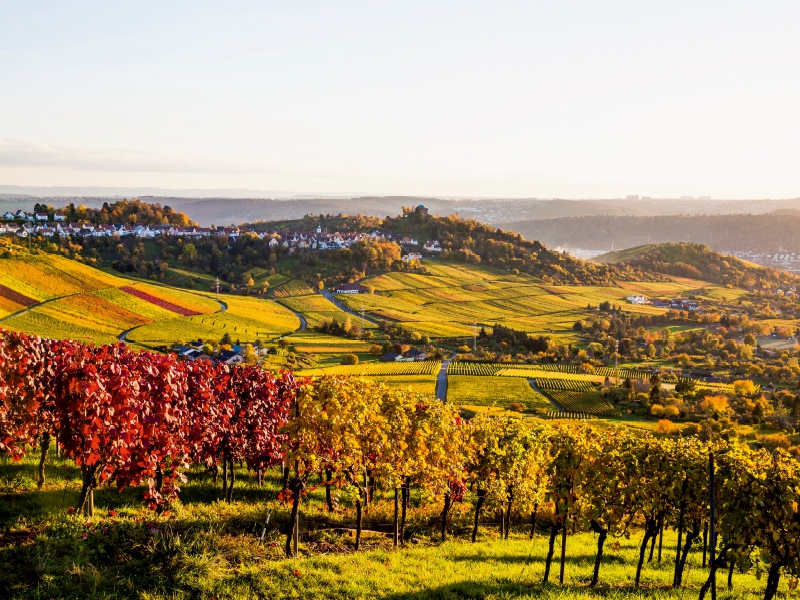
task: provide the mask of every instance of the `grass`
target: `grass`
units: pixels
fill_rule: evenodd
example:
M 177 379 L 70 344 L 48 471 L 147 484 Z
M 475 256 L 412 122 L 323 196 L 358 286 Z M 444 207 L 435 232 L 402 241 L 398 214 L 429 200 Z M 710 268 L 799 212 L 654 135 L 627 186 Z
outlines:
M 690 554 L 683 590 L 669 589 L 676 536 L 670 529 L 665 533 L 662 560 L 644 564 L 641 590 L 634 589 L 633 580 L 641 532 L 633 529 L 631 539 L 608 540 L 600 575 L 601 584 L 594 591 L 587 587 L 594 561 L 596 536 L 582 532 L 567 537 L 564 586 L 558 586 L 558 563 L 554 563 L 550 584 L 542 584 L 548 517 L 543 515 L 534 540 L 528 540 L 527 517 L 515 514 L 510 539 L 500 541 L 491 511 L 485 511 L 477 543 L 468 542 L 473 511 L 473 494 L 452 508 L 448 543 L 438 543 L 438 504 L 421 504 L 420 490 L 413 489 L 406 548 L 393 550 L 389 539 L 380 534 L 366 532 L 363 552 L 353 552 L 351 536 L 334 532 L 331 528 L 353 526 L 352 497 L 339 493 L 337 512 L 330 514 L 322 510 L 323 489 L 313 485 L 301 506 L 300 558 L 283 559 L 281 528 L 288 517 L 288 508 L 274 500 L 279 488 L 278 470 L 270 471 L 262 488 L 243 469 L 238 469 L 233 505 L 218 502 L 222 491 L 202 469 L 191 471 L 180 502 L 160 517 L 141 506 L 142 489 L 115 490 L 103 487 L 95 493 L 96 518 L 68 516 L 65 509 L 77 499 L 79 470 L 69 462 L 52 457 L 48 466 L 49 479 L 41 493 L 35 489 L 35 460 L 32 456 L 17 464 L 0 459 L 0 597 L 12 599 L 33 598 L 132 598 L 152 600 L 275 598 L 415 600 L 541 598 L 557 600 L 598 598 L 672 600 L 694 598 L 705 577 L 699 545 Z M 734 592 L 725 591 L 725 572 L 718 577 L 718 598 L 755 599 L 763 595 L 764 582 L 749 574 L 734 574 Z M 365 517 L 365 528 L 371 532 L 391 521 L 392 491 L 381 490 Z M 262 542 L 259 538 L 267 513 L 271 515 Z M 786 576 L 779 590 L 787 594 Z

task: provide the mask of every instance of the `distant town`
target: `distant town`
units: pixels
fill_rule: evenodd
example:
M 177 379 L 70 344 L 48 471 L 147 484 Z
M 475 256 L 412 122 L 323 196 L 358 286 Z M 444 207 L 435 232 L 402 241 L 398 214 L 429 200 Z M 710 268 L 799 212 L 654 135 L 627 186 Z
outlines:
M 125 237 L 130 236 L 143 239 L 167 236 L 195 239 L 223 235 L 235 240 L 243 234 L 269 240 L 269 248 L 279 247 L 288 248 L 290 255 L 295 249 L 334 250 L 346 248 L 359 241 L 380 239 L 392 241 L 409 250 L 403 257 L 403 261 L 408 262 L 421 260 L 423 253 L 439 254 L 442 250 L 439 240 L 430 240 L 420 245 L 419 241 L 412 237 L 395 235 L 391 232 L 376 230 L 369 233 L 351 232 L 323 232 L 319 225 L 315 231 L 298 231 L 285 233 L 257 231 L 248 228 L 230 227 L 199 227 L 193 226 L 130 224 L 117 223 L 111 224 L 95 224 L 87 221 L 66 223 L 66 214 L 57 211 L 51 215 L 45 212 L 18 211 L 4 213 L 0 225 L 0 234 L 13 235 L 22 238 L 33 236 L 51 237 L 55 235 L 78 237 Z

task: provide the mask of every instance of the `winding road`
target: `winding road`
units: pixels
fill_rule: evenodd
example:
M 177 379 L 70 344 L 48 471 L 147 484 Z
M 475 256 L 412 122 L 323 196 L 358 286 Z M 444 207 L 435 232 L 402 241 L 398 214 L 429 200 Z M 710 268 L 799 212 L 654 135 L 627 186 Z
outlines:
M 118 341 L 127 342 L 127 336 L 133 331 L 150 323 L 145 323 L 121 332 L 117 337 Z M 229 306 L 224 302 L 218 299 L 214 299 L 220 306 L 220 310 L 212 314 L 217 314 L 226 312 Z
M 330 291 L 323 291 L 319 292 L 327 299 L 340 309 L 345 312 L 358 318 L 361 319 L 362 317 L 361 313 L 353 310 L 348 307 L 343 303 L 336 298 L 336 294 Z M 373 324 L 378 325 L 377 321 L 370 317 L 364 316 L 364 320 Z

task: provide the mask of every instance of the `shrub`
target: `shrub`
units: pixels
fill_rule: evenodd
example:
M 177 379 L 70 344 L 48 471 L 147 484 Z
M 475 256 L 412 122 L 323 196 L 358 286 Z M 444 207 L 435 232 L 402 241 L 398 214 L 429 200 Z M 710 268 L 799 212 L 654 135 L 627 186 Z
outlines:
M 522 404 L 518 402 L 511 402 L 507 407 L 509 411 L 520 412 L 524 412 L 526 407 Z
M 343 365 L 357 365 L 359 364 L 359 360 L 357 355 L 353 354 L 348 354 L 343 357 L 342 362 Z
M 672 421 L 666 419 L 662 419 L 658 421 L 655 430 L 656 433 L 666 435 L 672 435 L 676 433 L 678 428 Z
M 663 407 L 663 417 L 667 419 L 672 419 L 678 417 L 680 414 L 680 410 L 675 406 L 670 405 Z
M 380 356 L 384 354 L 382 346 L 376 344 L 370 347 L 369 353 L 373 356 Z

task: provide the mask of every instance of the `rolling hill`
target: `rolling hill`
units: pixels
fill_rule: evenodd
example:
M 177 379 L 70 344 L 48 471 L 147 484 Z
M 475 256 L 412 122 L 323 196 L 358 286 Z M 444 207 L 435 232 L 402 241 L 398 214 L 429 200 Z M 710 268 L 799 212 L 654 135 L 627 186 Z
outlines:
M 694 278 L 721 284 L 747 288 L 775 287 L 800 284 L 800 278 L 784 271 L 759 266 L 732 256 L 719 253 L 702 244 L 694 243 L 667 243 L 663 244 L 648 244 L 618 251 L 611 252 L 598 256 L 594 260 L 602 264 L 626 265 L 635 268 L 682 277 Z
M 221 296 L 218 302 L 211 294 L 195 293 L 166 286 L 119 277 L 57 255 L 16 255 L 0 260 L 0 327 L 57 338 L 68 338 L 99 343 L 110 343 L 127 335 L 127 340 L 146 347 L 159 347 L 193 339 L 218 339 L 228 332 L 233 339 L 252 341 L 291 332 L 300 327 L 300 320 L 288 309 L 272 301 L 236 296 Z
M 558 218 L 539 217 L 508 222 L 503 225 L 529 238 L 536 239 L 549 246 L 576 249 L 630 248 L 647 244 L 691 242 L 704 244 L 717 251 L 726 252 L 737 251 L 759 253 L 800 253 L 800 241 L 796 234 L 800 224 L 800 215 L 792 209 L 785 209 L 769 214 L 743 214 L 713 214 L 709 215 L 685 214 L 639 215 L 635 214 L 566 216 Z

